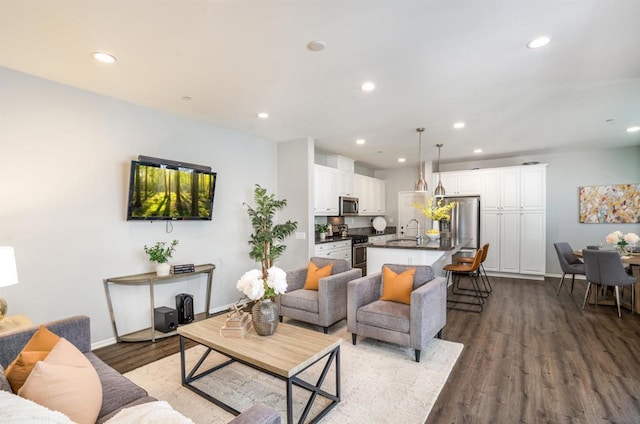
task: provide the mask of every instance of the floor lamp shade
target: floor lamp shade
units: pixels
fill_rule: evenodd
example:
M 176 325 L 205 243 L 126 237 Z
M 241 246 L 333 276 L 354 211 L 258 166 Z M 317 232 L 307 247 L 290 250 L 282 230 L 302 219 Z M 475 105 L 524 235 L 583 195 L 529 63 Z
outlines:
M 0 287 L 4 287 L 16 284 L 18 283 L 17 269 L 16 264 L 14 251 L 13 247 L 0 247 Z M 7 303 L 0 295 L 0 320 L 3 319 L 7 311 Z

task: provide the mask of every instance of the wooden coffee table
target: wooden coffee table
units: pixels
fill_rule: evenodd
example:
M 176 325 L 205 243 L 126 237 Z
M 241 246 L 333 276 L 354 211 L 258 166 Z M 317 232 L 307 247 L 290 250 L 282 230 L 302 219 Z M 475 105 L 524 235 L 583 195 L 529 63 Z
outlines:
M 253 330 L 243 338 L 221 337 L 220 332 L 226 318 L 225 314 L 179 327 L 177 331 L 180 337 L 181 374 L 182 385 L 235 415 L 240 412 L 216 398 L 214 394 L 207 393 L 192 385 L 192 382 L 230 364 L 237 362 L 286 381 L 287 424 L 293 424 L 293 385 L 309 391 L 309 398 L 298 422 L 302 423 L 306 421 L 314 402 L 319 395 L 331 401 L 309 422 L 316 423 L 340 402 L 340 348 L 341 338 L 279 322 L 276 332 L 270 336 L 259 336 Z M 187 375 L 185 359 L 185 339 L 190 339 L 208 348 L 190 372 Z M 317 382 L 304 381 L 299 376 L 305 369 L 325 359 L 324 368 Z M 209 369 L 200 371 L 200 367 L 211 351 L 215 351 L 229 358 L 226 362 Z M 335 394 L 329 393 L 321 388 L 331 366 L 335 360 Z

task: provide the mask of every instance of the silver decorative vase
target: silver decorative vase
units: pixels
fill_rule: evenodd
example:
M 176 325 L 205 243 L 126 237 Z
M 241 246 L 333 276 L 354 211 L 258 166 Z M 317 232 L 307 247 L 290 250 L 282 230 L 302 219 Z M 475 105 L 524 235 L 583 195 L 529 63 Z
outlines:
M 275 331 L 278 324 L 279 317 L 278 314 L 278 306 L 270 299 L 265 299 L 257 301 L 252 308 L 252 320 L 253 326 L 257 334 L 263 336 L 272 335 Z

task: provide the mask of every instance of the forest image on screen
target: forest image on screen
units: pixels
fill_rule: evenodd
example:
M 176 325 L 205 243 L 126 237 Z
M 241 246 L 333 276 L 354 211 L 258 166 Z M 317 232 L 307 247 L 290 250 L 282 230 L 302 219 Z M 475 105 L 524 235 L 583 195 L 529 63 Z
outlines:
M 159 219 L 211 219 L 212 195 L 215 174 L 200 173 L 188 168 L 169 169 L 169 168 L 140 164 L 134 168 L 132 194 L 130 209 L 130 219 L 149 219 L 155 217 Z

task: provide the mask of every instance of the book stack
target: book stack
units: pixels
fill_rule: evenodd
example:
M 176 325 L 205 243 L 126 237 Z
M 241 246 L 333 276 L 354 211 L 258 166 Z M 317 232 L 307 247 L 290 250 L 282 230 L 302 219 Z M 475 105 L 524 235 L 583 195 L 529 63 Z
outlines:
M 225 325 L 220 329 L 220 335 L 223 337 L 230 337 L 243 338 L 252 328 L 252 323 L 251 314 L 247 313 L 243 313 L 242 315 L 235 314 L 230 317 L 225 321 Z
M 171 273 L 173 274 L 190 273 L 195 271 L 195 265 L 193 264 L 182 264 L 180 265 L 173 265 L 171 268 Z

